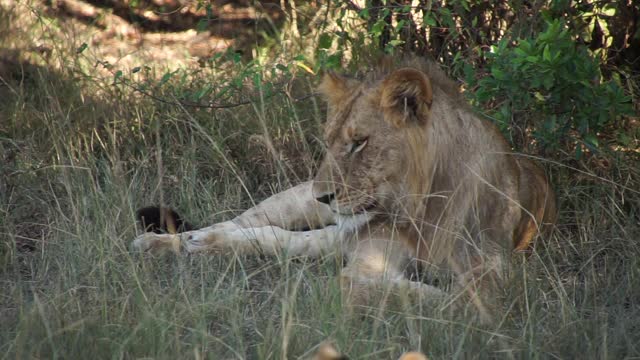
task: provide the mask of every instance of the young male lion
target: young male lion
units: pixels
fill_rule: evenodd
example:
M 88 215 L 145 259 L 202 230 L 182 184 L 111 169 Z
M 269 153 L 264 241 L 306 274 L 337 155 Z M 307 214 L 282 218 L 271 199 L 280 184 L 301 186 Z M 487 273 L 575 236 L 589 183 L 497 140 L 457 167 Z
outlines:
M 456 85 L 431 62 L 410 58 L 398 66 L 384 65 L 360 78 L 351 78 L 330 73 L 325 76 L 319 88 L 328 101 L 328 115 L 324 135 L 328 150 L 315 178 L 271 197 L 232 220 L 198 230 L 184 232 L 176 235 L 147 233 L 135 239 L 133 245 L 140 250 L 183 247 L 187 251 L 224 250 L 244 253 L 284 251 L 288 254 L 316 256 L 340 248 L 347 254 L 348 262 L 341 275 L 347 287 L 357 293 L 374 284 L 394 284 L 427 295 L 440 294 L 440 289 L 419 282 L 409 281 L 403 271 L 409 261 L 416 260 L 423 264 L 454 271 L 457 286 L 482 309 L 482 304 L 476 294 L 483 291 L 489 299 L 500 281 L 502 257 L 510 251 L 527 249 L 535 238 L 554 223 L 556 214 L 554 196 L 542 170 L 525 157 L 512 153 L 510 147 L 494 125 L 474 115 L 459 93 Z

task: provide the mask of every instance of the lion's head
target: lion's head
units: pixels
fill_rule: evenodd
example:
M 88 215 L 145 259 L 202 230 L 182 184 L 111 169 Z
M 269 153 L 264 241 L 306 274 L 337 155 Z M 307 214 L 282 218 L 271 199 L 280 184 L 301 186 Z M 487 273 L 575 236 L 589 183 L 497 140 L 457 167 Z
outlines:
M 555 210 L 552 193 L 542 170 L 526 159 L 514 156 L 508 144 L 495 125 L 475 115 L 461 96 L 457 86 L 433 63 L 410 57 L 399 67 L 385 66 L 359 79 L 330 74 L 325 75 L 320 87 L 328 102 L 328 117 L 324 135 L 327 147 L 327 153 L 314 180 L 313 195 L 319 201 L 328 204 L 335 213 L 348 220 L 355 214 L 357 222 L 372 220 L 372 216 L 384 216 L 405 231 L 412 242 L 427 241 L 423 249 L 437 243 L 453 244 L 450 239 L 462 239 L 467 243 L 482 242 L 485 237 L 520 249 L 527 246 L 542 223 L 552 223 Z
M 424 144 L 427 140 L 427 129 L 433 115 L 434 95 L 450 97 L 440 84 L 433 85 L 432 79 L 423 70 L 416 67 L 403 67 L 393 70 L 381 70 L 359 81 L 331 73 L 324 76 L 320 89 L 328 101 L 328 116 L 324 136 L 327 146 L 327 153 L 314 182 L 314 195 L 319 201 L 329 204 L 334 211 L 343 215 L 359 214 L 364 212 L 375 213 L 390 213 L 402 202 L 411 203 L 413 195 L 426 194 L 429 174 L 424 172 L 431 167 L 426 165 L 430 160 Z M 451 91 L 455 86 L 448 82 L 445 87 Z

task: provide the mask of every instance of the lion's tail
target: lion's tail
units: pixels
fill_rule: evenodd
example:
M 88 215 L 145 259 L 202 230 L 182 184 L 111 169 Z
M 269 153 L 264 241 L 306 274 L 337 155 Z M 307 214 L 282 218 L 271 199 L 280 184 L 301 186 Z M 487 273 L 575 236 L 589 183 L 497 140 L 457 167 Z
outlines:
M 186 221 L 174 210 L 170 208 L 159 206 L 149 206 L 138 209 L 136 213 L 136 218 L 142 227 L 146 232 L 163 233 L 167 233 L 174 234 L 187 231 L 195 230 L 196 228 L 190 223 Z

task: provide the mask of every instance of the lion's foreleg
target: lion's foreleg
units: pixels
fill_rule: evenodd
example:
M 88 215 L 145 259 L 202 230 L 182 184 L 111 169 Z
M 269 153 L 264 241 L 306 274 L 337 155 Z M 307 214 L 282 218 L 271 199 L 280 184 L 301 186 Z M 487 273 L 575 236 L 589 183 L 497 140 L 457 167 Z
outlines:
M 146 233 L 137 237 L 132 244 L 135 249 L 142 251 L 151 251 L 172 250 L 178 252 L 182 246 L 189 252 L 206 251 L 214 250 L 219 251 L 231 250 L 243 253 L 265 252 L 272 253 L 283 251 L 296 255 L 307 254 L 313 256 L 333 248 L 338 235 L 335 224 L 335 216 L 328 206 L 314 199 L 311 187 L 313 182 L 305 182 L 272 196 L 233 219 L 197 230 L 174 234 L 164 234 Z
M 131 243 L 134 250 L 142 252 L 148 252 L 157 253 L 167 251 L 179 252 L 181 247 L 180 234 L 157 234 L 152 232 L 148 232 L 139 236 Z
M 249 209 L 231 221 L 236 225 L 245 228 L 257 228 L 270 225 L 279 227 L 286 230 L 318 229 L 335 223 L 335 215 L 327 205 L 318 201 L 313 197 L 312 190 L 312 182 L 308 181 L 276 194 L 266 199 L 254 207 Z
M 174 235 L 146 233 L 138 237 L 133 244 L 136 249 L 143 251 L 153 251 L 165 249 L 179 250 L 181 246 L 188 252 L 214 251 L 219 252 L 234 252 L 244 254 L 258 253 L 275 254 L 285 253 L 292 256 L 302 255 L 311 256 L 318 256 L 323 253 L 332 251 L 338 248 L 339 235 L 336 226 L 329 226 L 322 229 L 296 232 L 287 230 L 274 226 L 267 226 L 248 228 L 237 227 L 232 228 L 228 223 L 223 226 L 218 225 Z
M 259 227 L 238 227 L 234 229 L 226 229 L 222 231 L 215 229 L 205 229 L 189 233 L 183 240 L 184 247 L 189 252 L 230 250 L 234 252 L 244 254 L 257 253 L 278 254 L 283 252 L 289 255 L 295 256 L 299 255 L 318 256 L 323 253 L 336 250 L 339 237 L 336 226 L 328 226 L 321 229 L 305 231 L 291 231 L 275 226 L 261 226 Z

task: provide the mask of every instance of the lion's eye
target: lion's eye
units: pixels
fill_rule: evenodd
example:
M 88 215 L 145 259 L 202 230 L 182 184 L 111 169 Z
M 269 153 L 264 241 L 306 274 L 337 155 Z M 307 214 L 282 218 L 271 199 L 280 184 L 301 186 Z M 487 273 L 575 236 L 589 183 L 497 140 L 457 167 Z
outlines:
M 352 154 L 356 153 L 362 150 L 367 145 L 368 139 L 369 138 L 364 138 L 360 139 L 354 139 L 351 145 L 349 152 Z

